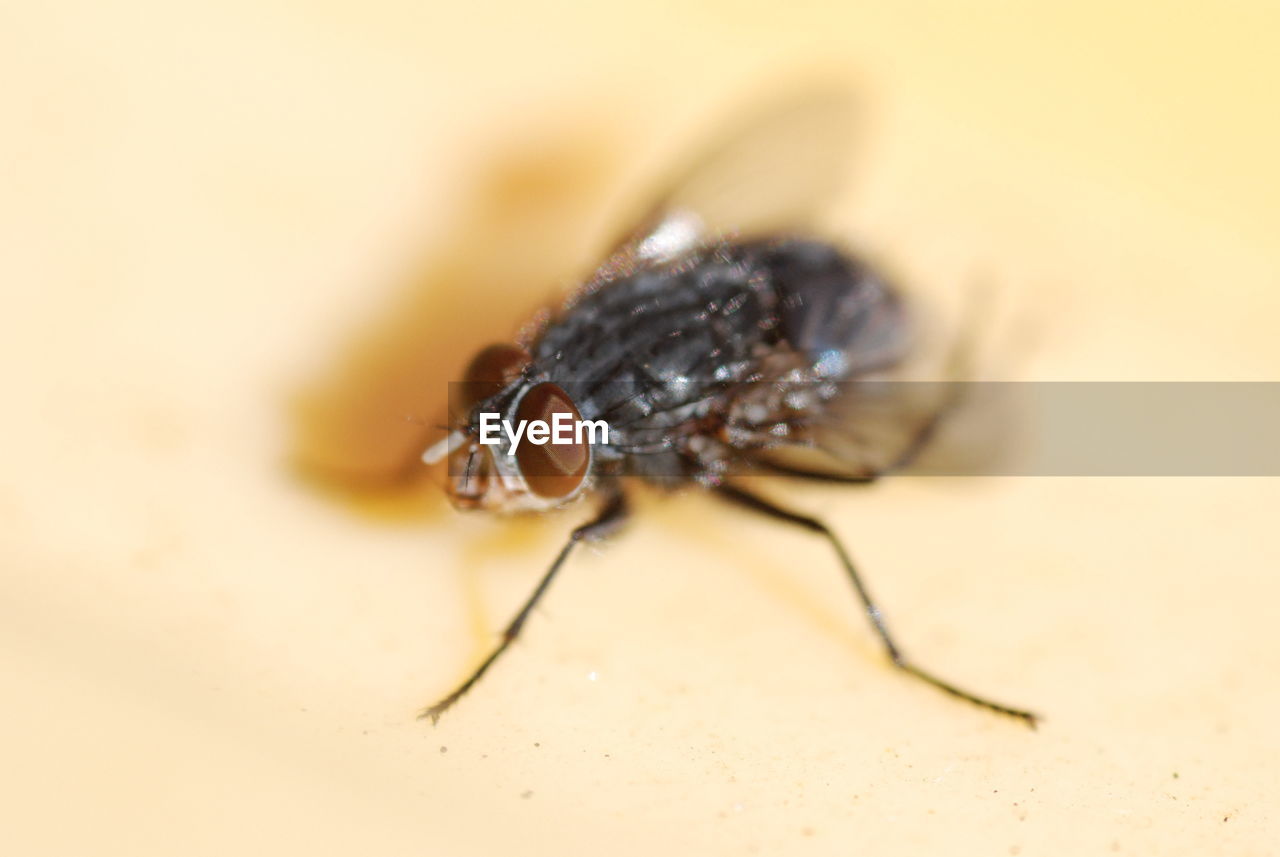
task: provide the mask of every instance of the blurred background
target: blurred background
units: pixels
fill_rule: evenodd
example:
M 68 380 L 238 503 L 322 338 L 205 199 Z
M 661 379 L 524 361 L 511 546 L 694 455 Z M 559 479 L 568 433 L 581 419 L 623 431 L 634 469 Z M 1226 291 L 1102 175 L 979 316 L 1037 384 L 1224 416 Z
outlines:
M 956 681 L 1046 716 L 1038 733 L 950 700 L 888 669 L 826 546 L 692 496 L 644 500 L 627 534 L 574 560 L 507 659 L 435 729 L 413 716 L 467 673 L 586 509 L 532 522 L 457 516 L 411 459 L 443 409 L 444 388 L 476 345 L 501 338 L 585 273 L 686 148 L 768 95 L 820 82 L 851 86 L 866 100 L 866 126 L 833 230 L 944 307 L 975 281 L 994 283 L 1010 316 L 1011 377 L 1045 380 L 1279 380 L 1280 134 L 1276 7 L 1263 3 L 734 3 L 115 2 L 0 4 L 0 370 L 6 440 L 0 472 L 0 747 L 0 847 L 13 854 L 851 853 L 1270 853 L 1280 827 L 1279 705 L 1277 479 L 899 479 L 866 491 L 775 487 L 794 506 L 824 516 L 845 537 L 910 653 Z

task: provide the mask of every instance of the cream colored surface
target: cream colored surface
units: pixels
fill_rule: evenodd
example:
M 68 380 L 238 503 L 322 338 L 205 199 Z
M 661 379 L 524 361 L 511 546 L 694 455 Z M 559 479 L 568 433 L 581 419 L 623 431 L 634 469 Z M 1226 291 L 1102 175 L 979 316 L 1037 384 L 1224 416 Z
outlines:
M 976 279 L 993 281 L 1027 321 L 1022 378 L 1277 380 L 1280 262 L 1277 12 L 1266 4 L 1129 4 L 755 3 L 581 5 L 262 2 L 6 3 L 0 13 L 0 376 L 5 444 L 0 489 L 1 848 L 7 854 L 1271 854 L 1280 840 L 1279 483 L 1273 479 L 900 480 L 866 492 L 788 488 L 790 502 L 825 515 L 849 541 L 908 649 L 941 673 L 1046 715 L 1038 733 L 946 699 L 886 668 L 825 546 L 694 497 L 643 503 L 633 529 L 613 545 L 574 560 L 510 656 L 434 730 L 412 715 L 461 677 L 552 556 L 576 512 L 542 524 L 455 516 L 433 491 L 375 488 L 423 428 L 402 418 L 411 399 L 427 419 L 466 348 L 498 336 L 587 265 L 655 169 L 766 83 L 817 76 L 854 80 L 870 97 L 867 144 L 843 220 L 847 232 L 911 281 L 953 297 Z

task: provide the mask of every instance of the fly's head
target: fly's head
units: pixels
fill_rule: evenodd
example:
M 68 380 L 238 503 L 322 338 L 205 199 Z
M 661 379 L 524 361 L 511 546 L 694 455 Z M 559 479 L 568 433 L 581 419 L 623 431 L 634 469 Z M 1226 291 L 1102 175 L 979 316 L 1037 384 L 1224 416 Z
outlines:
M 493 344 L 481 350 L 469 364 L 462 383 L 450 386 L 450 434 L 424 452 L 423 460 L 430 464 L 448 458 L 446 492 L 455 508 L 503 511 L 539 510 L 556 507 L 580 495 L 588 481 L 592 460 L 591 441 L 580 433 L 544 430 L 582 423 L 579 410 L 569 394 L 558 385 L 534 377 L 529 352 L 514 344 Z

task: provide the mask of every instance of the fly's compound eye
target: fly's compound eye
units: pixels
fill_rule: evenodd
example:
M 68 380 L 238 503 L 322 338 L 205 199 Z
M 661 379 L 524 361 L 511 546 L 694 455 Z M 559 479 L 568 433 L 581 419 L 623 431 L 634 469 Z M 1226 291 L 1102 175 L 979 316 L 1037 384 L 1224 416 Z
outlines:
M 573 493 L 584 481 L 590 462 L 590 444 L 579 433 L 580 414 L 569 395 L 560 387 L 551 383 L 539 383 L 527 392 L 517 408 L 517 419 L 528 428 L 536 421 L 541 421 L 552 430 L 546 443 L 538 446 L 527 439 L 516 450 L 517 463 L 525 482 L 533 494 L 549 499 L 564 498 Z M 557 442 L 558 437 L 566 442 Z
M 516 378 L 530 361 L 529 353 L 515 344 L 494 344 L 484 348 L 473 358 L 466 371 L 462 383 L 451 397 L 451 409 L 453 417 L 460 422 L 467 420 L 476 405 L 496 394 Z

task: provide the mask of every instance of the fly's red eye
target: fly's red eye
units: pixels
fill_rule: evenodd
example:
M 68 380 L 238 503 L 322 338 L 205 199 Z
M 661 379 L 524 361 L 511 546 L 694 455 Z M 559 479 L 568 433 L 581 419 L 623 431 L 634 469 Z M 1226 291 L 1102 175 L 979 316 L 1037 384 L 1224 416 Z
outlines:
M 543 445 L 537 445 L 526 440 L 517 448 L 516 457 L 521 474 L 531 491 L 538 496 L 550 499 L 567 497 L 577 489 L 584 479 L 590 462 L 590 449 L 586 440 L 577 441 L 577 425 L 580 420 L 580 414 L 567 393 L 557 385 L 550 383 L 541 383 L 528 390 L 517 408 L 517 419 L 525 425 L 527 433 L 533 421 L 541 421 L 551 428 L 550 439 Z M 567 442 L 556 443 L 556 427 L 560 425 L 560 436 L 567 436 Z
M 473 358 L 465 373 L 463 382 L 451 397 L 451 409 L 456 420 L 465 421 L 477 404 L 501 391 L 504 387 L 517 377 L 530 360 L 529 354 L 521 347 L 511 344 L 494 344 L 484 348 Z

